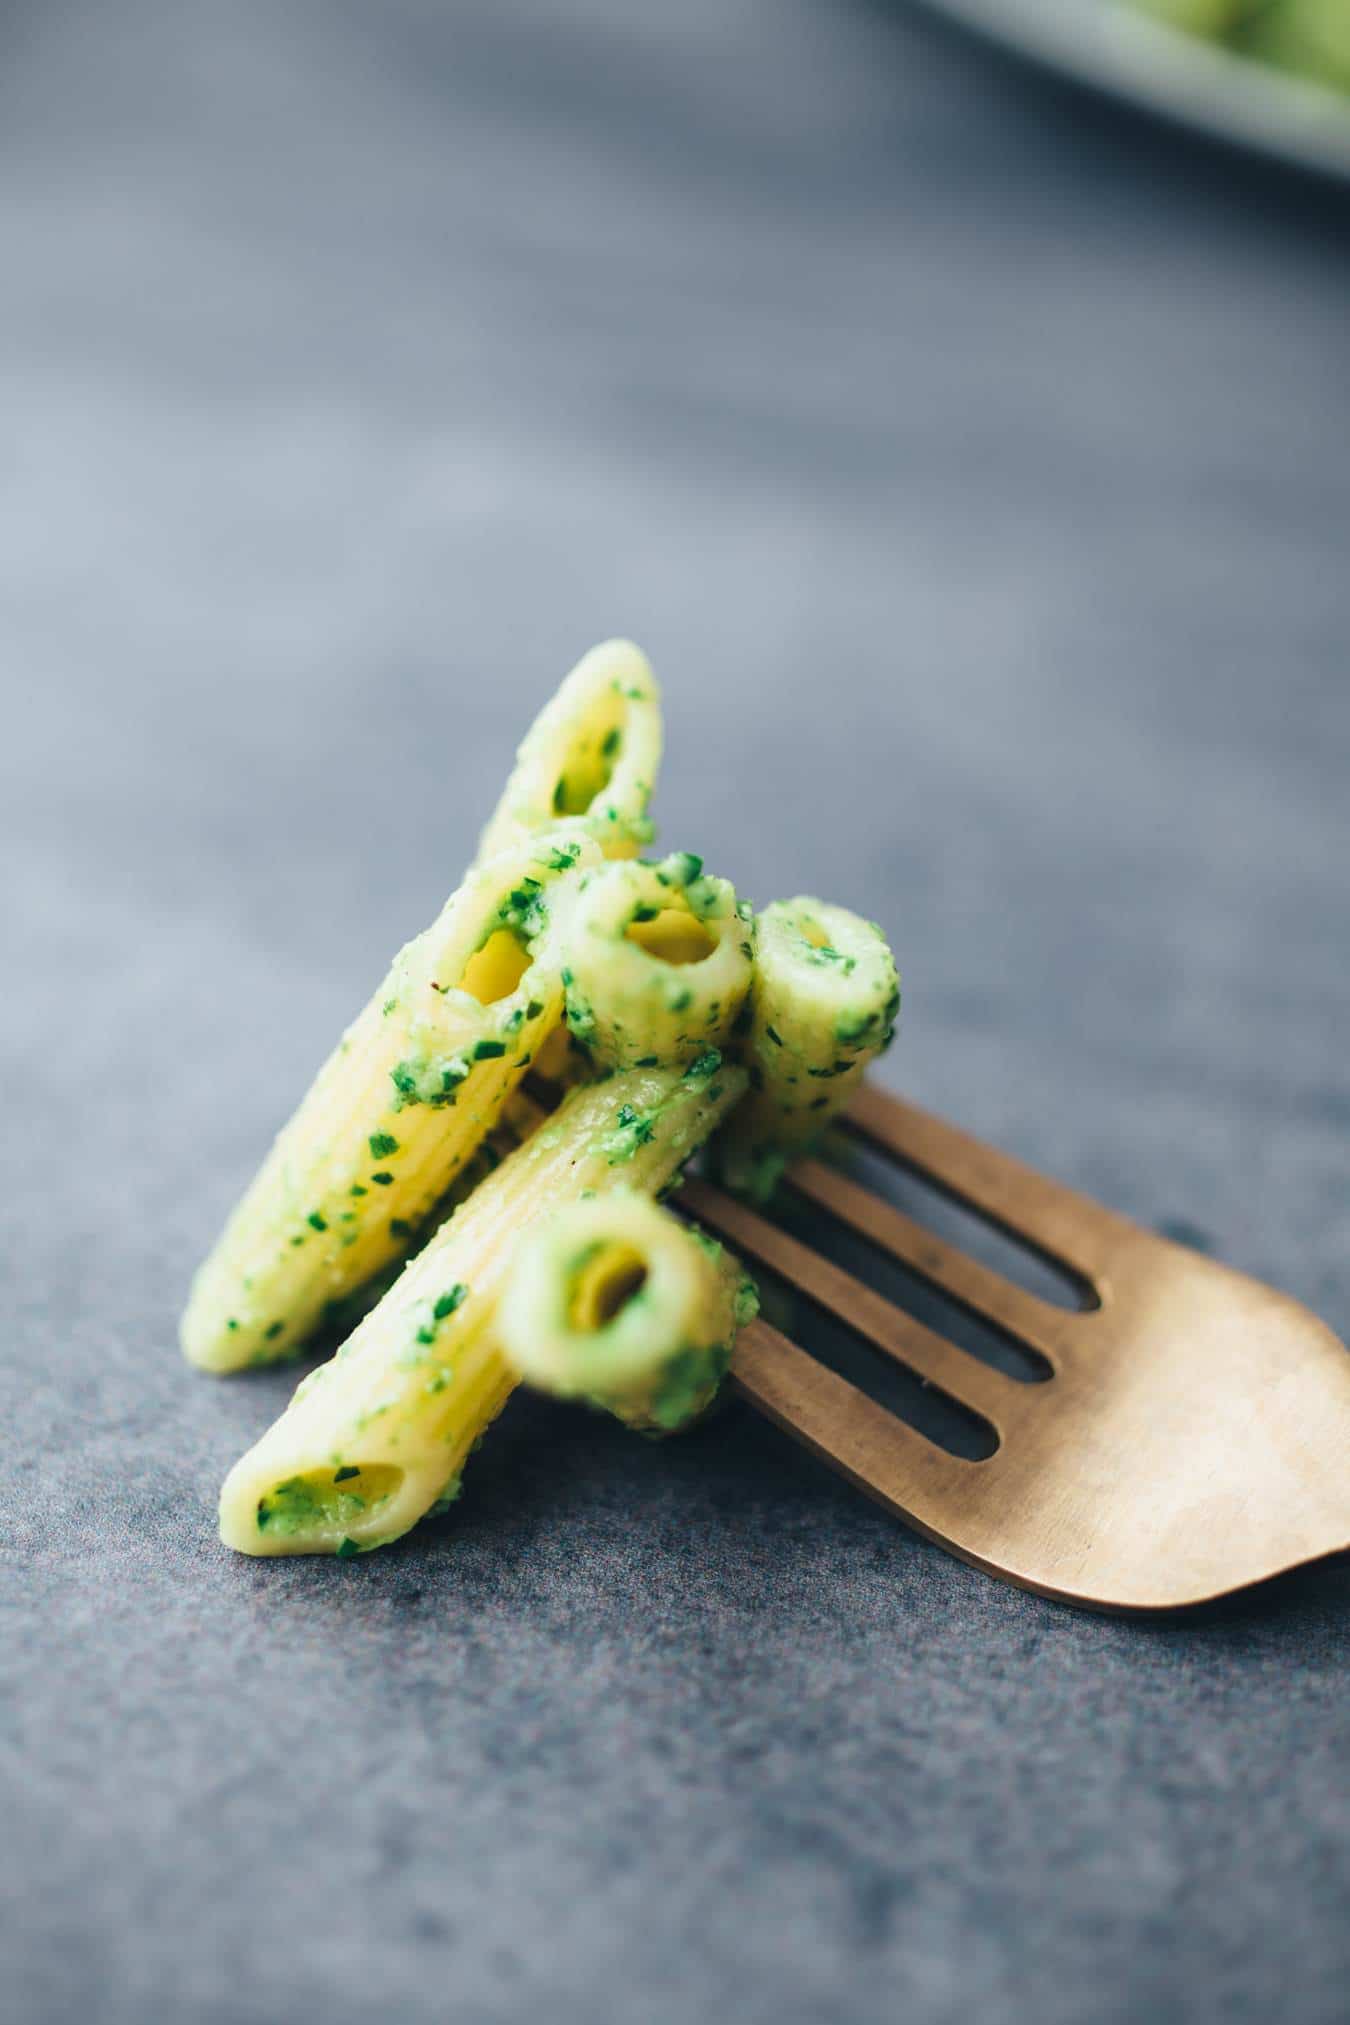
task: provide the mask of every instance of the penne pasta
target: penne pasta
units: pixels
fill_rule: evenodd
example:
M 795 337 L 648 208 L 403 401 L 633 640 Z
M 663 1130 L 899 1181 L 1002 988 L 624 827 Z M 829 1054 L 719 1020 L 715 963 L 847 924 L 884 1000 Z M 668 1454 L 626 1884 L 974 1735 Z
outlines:
M 759 1202 L 769 1197 L 789 1159 L 807 1149 L 850 1098 L 869 1063 L 891 1042 L 900 1001 L 899 981 L 891 951 L 879 927 L 843 908 L 803 897 L 773 903 L 756 918 L 754 980 L 750 1001 L 750 1024 L 742 1047 L 752 1087 L 713 1148 L 718 1174 L 730 1188 Z
M 740 908 L 730 882 L 704 875 L 700 858 L 679 852 L 656 864 L 644 862 L 606 863 L 582 875 L 571 887 L 556 923 L 568 1030 L 600 1069 L 689 1061 L 710 1046 L 721 1046 L 730 1038 L 750 990 L 752 949 L 747 908 Z
M 755 1287 L 738 1263 L 722 1246 L 646 1196 L 624 1189 L 565 1207 L 525 1233 L 516 1247 L 497 1325 L 503 1350 L 521 1378 L 541 1390 L 601 1407 L 642 1432 L 670 1434 L 687 1426 L 708 1408 L 730 1363 L 736 1333 L 759 1309 Z
M 661 755 L 662 725 L 658 683 L 644 655 L 630 641 L 610 640 L 591 650 L 572 670 L 534 722 L 518 750 L 515 767 L 479 842 L 478 861 L 512 848 L 532 834 L 566 817 L 581 820 L 608 857 L 629 858 L 654 834 L 647 812 Z
M 746 1074 L 711 1052 L 687 1068 L 639 1071 L 576 1089 L 461 1205 L 332 1360 L 303 1380 L 285 1413 L 232 1470 L 221 1493 L 222 1540 L 240 1551 L 263 1555 L 322 1552 L 350 1555 L 386 1543 L 456 1495 L 464 1461 L 517 1382 L 496 1335 L 496 1312 L 517 1237 L 561 1202 L 630 1187 L 655 1194 L 674 1180 L 686 1158 L 745 1091 Z
M 541 834 L 473 870 L 431 927 L 399 953 L 383 985 L 347 1032 L 275 1144 L 193 1284 L 181 1331 L 184 1350 L 191 1362 L 218 1373 L 287 1356 L 336 1319 L 360 1287 L 411 1249 L 446 1192 L 487 1137 L 541 1042 L 560 1024 L 563 983 L 548 932 L 553 893 L 566 875 L 600 861 L 598 846 L 573 823 Z

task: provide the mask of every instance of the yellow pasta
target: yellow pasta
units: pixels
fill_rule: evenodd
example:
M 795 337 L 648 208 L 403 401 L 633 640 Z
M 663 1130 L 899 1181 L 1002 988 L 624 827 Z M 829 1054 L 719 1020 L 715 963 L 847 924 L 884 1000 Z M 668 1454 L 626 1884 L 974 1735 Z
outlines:
M 492 1127 L 539 1044 L 560 1022 L 563 986 L 547 931 L 552 892 L 575 870 L 600 862 L 595 842 L 571 823 L 540 834 L 472 872 L 430 929 L 400 951 L 382 987 L 351 1026 L 282 1133 L 194 1282 L 181 1332 L 186 1356 L 204 1369 L 226 1371 L 287 1356 L 333 1319 L 333 1309 L 414 1244 L 427 1219 Z
M 749 1029 L 743 1047 L 752 1089 L 719 1138 L 714 1157 L 722 1179 L 735 1190 L 758 1201 L 769 1197 L 789 1159 L 807 1149 L 856 1089 L 868 1064 L 890 1043 L 901 997 L 893 956 L 879 927 L 842 908 L 801 897 L 772 903 L 756 918 L 754 979 Z
M 428 1511 L 454 1498 L 465 1459 L 517 1382 L 496 1334 L 496 1312 L 518 1235 L 562 1202 L 625 1187 L 657 1193 L 676 1176 L 686 1157 L 744 1092 L 746 1074 L 711 1052 L 685 1070 L 642 1070 L 576 1089 L 462 1204 L 333 1359 L 302 1382 L 285 1413 L 231 1472 L 221 1494 L 221 1535 L 226 1544 L 249 1554 L 357 1553 L 398 1538 Z
M 752 981 L 749 909 L 740 907 L 728 881 L 704 875 L 700 858 L 679 852 L 656 864 L 640 862 L 607 863 L 579 877 L 558 912 L 557 931 L 568 1029 L 600 1068 L 619 1068 L 689 1060 L 730 1038 Z
M 521 1377 L 536 1388 L 603 1408 L 644 1433 L 671 1433 L 689 1425 L 708 1408 L 728 1367 L 737 1331 L 758 1311 L 755 1287 L 725 1248 L 647 1197 L 625 1189 L 567 1206 L 525 1233 L 516 1248 L 498 1316 L 498 1333 L 506 1355 Z
M 513 847 L 533 833 L 566 817 L 581 820 L 609 857 L 629 858 L 654 835 L 647 813 L 661 755 L 662 729 L 659 689 L 647 659 L 630 641 L 610 640 L 591 650 L 572 670 L 530 728 L 519 749 L 514 770 L 479 843 L 478 861 Z
M 448 1219 L 490 1173 L 542 1123 L 548 1112 L 519 1085 L 506 1098 L 498 1121 L 457 1174 L 449 1189 L 423 1218 L 410 1248 L 411 1254 Z M 406 1258 L 400 1254 L 350 1292 L 327 1303 L 319 1329 L 306 1345 L 306 1350 L 327 1352 L 344 1340 L 385 1295 L 405 1266 Z M 565 1036 L 565 1027 L 553 1029 Z

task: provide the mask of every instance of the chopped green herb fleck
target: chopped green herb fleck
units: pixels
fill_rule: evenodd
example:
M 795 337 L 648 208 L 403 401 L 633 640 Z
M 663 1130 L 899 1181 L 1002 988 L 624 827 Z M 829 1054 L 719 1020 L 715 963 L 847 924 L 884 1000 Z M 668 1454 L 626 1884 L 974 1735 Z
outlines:
M 359 1466 L 344 1466 L 337 1469 L 334 1474 L 334 1482 L 339 1483 L 361 1475 Z
M 327 1222 L 320 1211 L 312 1211 L 308 1215 L 306 1220 L 313 1230 L 320 1232 L 327 1230 Z
M 469 1288 L 465 1283 L 457 1282 L 448 1292 L 438 1297 L 434 1305 L 433 1311 L 436 1321 L 444 1319 L 454 1312 L 468 1298 Z
M 391 1186 L 394 1180 L 393 1174 L 386 1170 L 372 1173 L 370 1178 L 373 1183 L 379 1186 Z
M 395 1137 L 386 1133 L 378 1132 L 369 1136 L 368 1144 L 371 1156 L 377 1159 L 389 1157 L 399 1150 L 399 1143 Z
M 358 1543 L 349 1536 L 344 1536 L 336 1548 L 336 1558 L 345 1559 L 357 1556 L 361 1551 Z
M 666 874 L 666 883 L 687 887 L 699 878 L 703 869 L 702 857 L 690 852 L 677 852 L 668 855 L 660 869 Z

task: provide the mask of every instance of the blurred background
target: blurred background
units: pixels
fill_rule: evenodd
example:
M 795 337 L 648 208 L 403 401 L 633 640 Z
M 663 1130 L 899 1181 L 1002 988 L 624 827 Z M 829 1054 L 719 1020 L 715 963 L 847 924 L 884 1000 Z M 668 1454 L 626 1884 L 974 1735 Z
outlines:
M 0 12 L 0 794 L 11 985 L 0 1014 L 16 1159 L 2 1242 L 14 1308 L 4 1383 L 18 1459 L 3 1496 L 17 1631 L 4 1662 L 21 1711 L 8 1852 L 24 1921 L 13 1973 L 29 2019 L 248 2021 L 359 2000 L 431 2020 L 457 1992 L 467 2019 L 889 2019 L 1334 2018 L 1346 1975 L 1345 1564 L 1201 1626 L 1143 1633 L 1000 1590 L 872 1512 L 741 1413 L 677 1456 L 514 1407 L 456 1515 L 359 1568 L 243 1568 L 214 1544 L 215 1486 L 287 1395 L 284 1374 L 218 1387 L 179 1369 L 174 1326 L 189 1272 L 340 1024 L 455 882 L 528 719 L 587 645 L 623 631 L 646 647 L 666 688 L 668 743 L 658 822 L 756 900 L 815 890 L 880 919 L 900 957 L 906 1009 L 887 1079 L 1034 1162 L 1289 1289 L 1349 1334 L 1350 188 L 1206 144 L 959 36 L 901 0 L 462 0 L 10 1 Z

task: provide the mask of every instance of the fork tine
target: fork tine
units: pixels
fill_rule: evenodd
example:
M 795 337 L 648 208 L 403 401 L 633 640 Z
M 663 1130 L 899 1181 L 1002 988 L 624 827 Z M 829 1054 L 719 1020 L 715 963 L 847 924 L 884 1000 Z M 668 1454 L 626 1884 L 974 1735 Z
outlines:
M 814 1159 L 803 1159 L 788 1170 L 787 1182 L 795 1192 L 858 1232 L 936 1289 L 1043 1356 L 1054 1367 L 1061 1332 L 1070 1315 L 1035 1296 L 940 1239 L 921 1224 L 852 1179 Z
M 953 1492 L 967 1474 L 986 1467 L 946 1453 L 763 1321 L 755 1320 L 739 1333 L 730 1372 L 733 1382 L 758 1410 L 866 1493 L 945 1546 L 951 1544 L 947 1517 Z
M 1134 1236 L 1133 1227 L 1101 1205 L 874 1084 L 866 1083 L 857 1092 L 841 1122 L 861 1137 L 913 1169 L 1036 1250 L 1099 1293 L 1098 1283 L 1120 1238 Z
M 727 1238 L 740 1251 L 760 1261 L 865 1337 L 874 1347 L 985 1419 L 1001 1434 L 1025 1404 L 1026 1387 L 932 1331 L 826 1258 L 801 1244 L 745 1206 L 700 1180 L 689 1180 L 682 1191 L 681 1202 L 702 1223 Z

